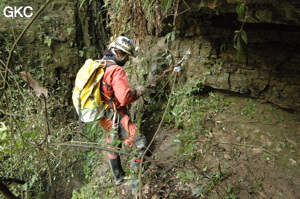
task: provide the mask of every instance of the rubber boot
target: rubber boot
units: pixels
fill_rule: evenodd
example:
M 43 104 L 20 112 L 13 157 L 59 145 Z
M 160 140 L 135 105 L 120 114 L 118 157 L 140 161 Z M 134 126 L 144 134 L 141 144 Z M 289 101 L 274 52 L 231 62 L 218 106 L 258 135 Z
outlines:
M 121 163 L 120 156 L 115 157 L 117 158 L 109 158 L 109 160 L 110 166 L 115 178 L 115 183 L 116 185 L 120 185 L 121 183 L 124 179 L 125 173 L 122 168 Z
M 139 174 L 140 160 L 136 158 L 135 158 L 130 162 L 130 164 L 131 162 L 130 167 L 132 178 L 132 185 L 131 183 L 132 189 L 132 194 L 135 195 L 137 194 L 139 186 L 139 180 L 138 178 Z

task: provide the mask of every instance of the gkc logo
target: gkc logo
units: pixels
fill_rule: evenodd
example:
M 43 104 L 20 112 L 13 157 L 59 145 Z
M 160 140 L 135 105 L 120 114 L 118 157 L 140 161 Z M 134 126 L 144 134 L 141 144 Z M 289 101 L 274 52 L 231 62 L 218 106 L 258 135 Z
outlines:
M 22 7 L 24 6 L 19 7 L 13 6 L 15 7 L 7 6 L 6 6 L 3 11 L 4 16 L 9 18 L 14 17 L 30 17 L 34 14 L 31 11 L 34 9 L 30 6 L 28 6 Z

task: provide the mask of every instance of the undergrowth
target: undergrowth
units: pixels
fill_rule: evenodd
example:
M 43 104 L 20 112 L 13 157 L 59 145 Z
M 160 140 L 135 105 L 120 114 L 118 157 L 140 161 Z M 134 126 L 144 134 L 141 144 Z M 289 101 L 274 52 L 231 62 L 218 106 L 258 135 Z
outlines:
M 163 27 L 161 22 L 166 18 L 170 16 L 174 18 L 172 26 L 175 24 L 175 20 L 177 16 L 178 7 L 180 0 L 160 0 L 156 1 L 146 0 L 138 1 L 140 0 L 131 0 L 127 1 L 117 0 L 110 1 L 104 0 L 105 4 L 104 6 L 109 14 L 110 14 L 108 24 L 107 26 L 111 29 L 113 38 L 121 34 L 128 34 L 138 42 L 136 43 L 141 43 L 146 35 L 154 35 L 158 36 L 161 32 Z
M 181 183 L 191 183 L 195 181 L 203 182 L 193 190 L 193 195 L 198 197 L 209 192 L 220 182 L 226 177 L 222 172 L 220 167 L 216 169 L 215 173 L 205 174 L 208 165 L 201 164 L 199 165 L 202 159 L 202 155 L 203 151 L 199 150 L 201 148 L 199 145 L 199 139 L 210 136 L 211 126 L 205 126 L 206 122 L 211 120 L 212 116 L 222 112 L 224 107 L 225 107 L 230 103 L 224 97 L 215 92 L 210 92 L 208 94 L 201 94 L 201 90 L 196 83 L 195 87 L 179 89 L 174 94 L 174 98 L 172 101 L 172 110 L 165 122 L 170 125 L 173 121 L 175 128 L 179 129 L 175 136 L 173 142 L 177 144 L 176 148 L 178 152 L 178 159 L 185 165 L 185 169 L 178 169 L 177 172 L 176 178 L 180 179 Z
M 168 149 L 174 152 L 174 156 L 167 160 L 161 159 L 160 152 L 154 153 L 152 159 L 155 161 L 148 160 L 154 165 L 156 160 L 160 164 L 166 163 L 165 167 L 170 167 L 169 162 L 176 163 L 173 170 L 162 180 L 167 182 L 173 186 L 182 186 L 179 184 L 184 184 L 188 185 L 197 182 L 198 186 L 194 187 L 191 191 L 190 195 L 197 197 L 209 194 L 221 182 L 227 177 L 223 172 L 222 166 L 216 167 L 209 166 L 203 163 L 199 164 L 202 160 L 203 153 L 201 145 L 201 140 L 211 136 L 211 130 L 212 126 L 205 125 L 211 120 L 213 116 L 223 111 L 226 106 L 230 103 L 224 96 L 214 92 L 204 93 L 201 88 L 201 81 L 191 80 L 184 85 L 192 85 L 188 88 L 177 85 L 174 90 L 170 104 L 170 109 L 163 122 L 164 128 L 173 129 L 172 141 L 176 146 Z M 147 106 L 148 112 L 154 113 L 150 117 L 155 124 L 161 118 L 161 111 L 165 110 L 168 93 L 165 92 L 157 96 L 158 101 Z M 156 183 L 151 181 L 162 175 L 158 172 L 157 176 L 154 168 L 145 181 L 146 184 Z M 229 185 L 225 189 L 224 198 L 235 198 L 235 194 Z M 177 197 L 184 196 L 180 191 L 170 190 L 169 196 Z M 161 190 L 160 186 L 166 186 L 159 182 L 154 190 Z M 148 119 L 146 123 L 151 123 Z M 174 180 L 174 176 L 179 181 Z M 161 134 L 166 133 L 162 131 Z
M 2 85 L 7 85 L 6 90 L 1 90 L 0 141 L 0 157 L 1 165 L 0 176 L 7 179 L 11 178 L 25 180 L 22 185 L 7 183 L 6 184 L 14 194 L 23 198 L 41 198 L 46 194 L 53 195 L 60 192 L 61 186 L 70 182 L 69 176 L 85 176 L 81 180 L 82 188 L 73 192 L 72 199 L 87 198 L 118 198 L 108 168 L 101 173 L 97 172 L 98 166 L 105 163 L 98 150 L 57 146 L 52 144 L 70 141 L 104 143 L 104 135 L 97 124 L 86 125 L 81 134 L 76 123 L 68 121 L 61 121 L 60 118 L 65 118 L 67 113 L 71 113 L 71 108 L 66 106 L 66 99 L 56 94 L 69 89 L 54 74 L 46 75 L 48 69 L 41 64 L 39 68 L 29 68 L 28 70 L 38 82 L 43 82 L 49 89 L 49 98 L 35 96 L 31 89 L 20 77 L 18 73 L 32 65 L 30 61 L 26 64 L 20 55 L 23 47 L 19 46 L 15 50 L 18 56 L 14 56 L 14 69 L 8 71 L 4 64 L 0 64 L 1 78 L 4 71 L 9 73 L 8 79 L 1 79 Z M 199 137 L 210 135 L 210 128 L 204 126 L 202 121 L 209 121 L 213 115 L 221 111 L 229 103 L 216 93 L 212 92 L 207 95 L 202 95 L 198 80 L 194 85 L 188 88 L 178 86 L 174 92 L 169 113 L 164 120 L 164 125 L 178 129 L 174 139 L 178 153 L 178 160 L 185 163 L 201 159 L 201 153 L 196 151 Z M 179 0 L 140 1 L 134 0 L 124 1 L 118 0 L 106 1 L 104 6 L 109 14 L 108 26 L 112 31 L 112 36 L 134 32 L 135 40 L 142 40 L 147 34 L 154 34 L 158 36 L 162 29 L 162 20 L 170 16 L 174 17 L 173 25 L 175 24 L 176 14 L 178 7 Z M 204 176 L 196 167 L 187 167 L 188 170 L 176 170 L 176 178 L 183 183 L 188 183 L 195 180 L 206 180 L 203 186 L 197 187 L 194 191 L 194 196 L 199 196 L 212 190 L 224 177 L 220 168 L 208 176 Z M 247 43 L 245 34 L 242 29 L 237 34 L 235 43 L 239 49 L 242 41 Z M 156 99 L 156 104 L 150 106 L 149 112 L 167 107 L 165 103 Z M 40 38 L 44 44 L 50 48 L 53 44 L 51 38 L 41 32 Z M 0 48 L 2 54 L 6 56 L 13 42 L 6 38 L 6 45 Z M 175 29 L 165 37 L 168 42 L 173 42 L 177 33 Z M 46 63 L 49 57 L 45 56 L 38 59 L 34 64 Z M 162 93 L 157 99 L 166 99 L 166 93 Z M 252 107 L 243 111 L 245 115 L 251 113 Z M 160 114 L 157 113 L 153 120 L 160 121 Z M 53 86 L 53 81 L 60 86 Z
M 101 131 L 87 131 L 84 136 L 80 133 L 77 122 L 67 117 L 74 112 L 73 107 L 67 105 L 67 100 L 62 93 L 70 90 L 70 85 L 68 85 L 56 75 L 51 73 L 51 69 L 47 67 L 49 55 L 31 58 L 24 51 L 24 44 L 17 45 L 14 51 L 10 67 L 5 66 L 5 60 L 14 42 L 15 32 L 10 35 L 1 35 L 0 43 L 3 44 L 0 48 L 0 82 L 1 86 L 0 99 L 0 160 L 1 164 L 0 171 L 1 182 L 17 197 L 26 199 L 47 197 L 54 198 L 56 194 L 62 192 L 62 185 L 66 185 L 71 181 L 70 176 L 80 176 L 87 171 L 90 165 L 84 167 L 80 162 L 84 161 L 86 157 L 90 158 L 93 154 L 86 156 L 86 154 L 92 153 L 92 149 L 77 148 L 60 146 L 56 144 L 78 139 L 82 142 L 95 141 L 101 136 Z M 43 95 L 39 95 L 21 78 L 20 71 L 25 71 L 31 74 L 36 83 L 42 85 L 48 92 L 48 96 Z M 37 41 L 36 46 L 44 46 L 43 41 Z M 3 75 L 7 72 L 7 78 Z M 44 48 L 50 48 L 49 45 Z M 21 183 L 14 183 L 16 181 Z M 4 38 L 5 42 L 1 39 Z

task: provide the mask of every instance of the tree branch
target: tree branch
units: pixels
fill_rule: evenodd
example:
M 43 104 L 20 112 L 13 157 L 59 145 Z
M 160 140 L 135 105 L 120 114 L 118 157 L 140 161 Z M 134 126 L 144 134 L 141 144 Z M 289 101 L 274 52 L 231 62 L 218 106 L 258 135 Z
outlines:
M 6 68 L 4 78 L 4 83 L 2 87 L 0 87 L 0 90 L 6 89 L 6 83 L 8 75 L 8 72 L 9 66 L 13 52 L 16 46 L 23 36 L 28 29 L 38 16 L 47 6 L 52 0 L 47 0 L 37 12 L 34 16 L 29 22 L 23 30 L 17 39 L 14 43 L 11 49 L 10 50 L 8 58 L 5 66 Z
M 17 197 L 9 190 L 7 186 L 0 181 L 0 190 L 4 196 L 8 199 L 18 199 L 18 197 Z
M 64 146 L 71 146 L 76 147 L 87 148 L 91 148 L 98 149 L 110 152 L 112 152 L 120 154 L 128 155 L 132 155 L 132 154 L 125 152 L 117 150 L 107 148 L 99 146 L 91 145 L 76 144 L 68 143 L 53 143 L 48 145 Z

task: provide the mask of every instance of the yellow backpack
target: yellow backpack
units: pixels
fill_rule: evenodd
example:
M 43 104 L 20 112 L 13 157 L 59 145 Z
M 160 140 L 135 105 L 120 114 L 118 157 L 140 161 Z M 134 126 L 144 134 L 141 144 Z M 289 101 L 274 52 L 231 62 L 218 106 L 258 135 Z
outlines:
M 91 122 L 99 119 L 103 116 L 104 112 L 108 105 L 104 105 L 103 100 L 102 102 L 100 87 L 102 78 L 104 74 L 104 69 L 106 66 L 106 60 L 96 60 L 88 59 L 78 72 L 75 81 L 75 85 L 72 96 L 72 100 L 80 120 L 83 122 Z

